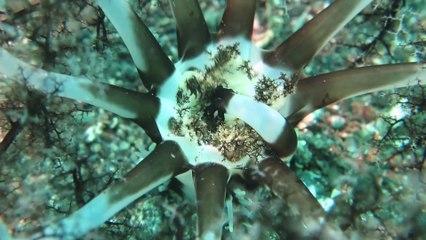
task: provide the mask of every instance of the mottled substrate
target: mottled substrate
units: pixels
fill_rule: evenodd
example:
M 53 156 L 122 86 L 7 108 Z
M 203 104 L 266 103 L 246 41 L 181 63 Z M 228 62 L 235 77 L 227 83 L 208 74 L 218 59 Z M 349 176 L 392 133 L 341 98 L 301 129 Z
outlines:
M 382 119 L 377 118 L 384 100 L 388 106 L 388 98 L 384 96 L 367 95 L 318 111 L 300 125 L 301 129 L 299 136 L 299 147 L 291 163 L 292 167 L 314 193 L 336 222 L 345 229 L 349 227 L 348 231 L 356 233 L 363 232 L 376 239 L 388 236 L 411 236 L 409 235 L 425 236 L 426 232 L 418 226 L 424 226 L 426 217 L 424 200 L 426 199 L 424 172 L 419 172 L 422 168 L 422 156 L 424 149 L 416 149 L 412 151 L 399 152 L 398 143 L 381 149 L 375 148 L 373 142 L 381 139 L 387 130 L 387 125 Z

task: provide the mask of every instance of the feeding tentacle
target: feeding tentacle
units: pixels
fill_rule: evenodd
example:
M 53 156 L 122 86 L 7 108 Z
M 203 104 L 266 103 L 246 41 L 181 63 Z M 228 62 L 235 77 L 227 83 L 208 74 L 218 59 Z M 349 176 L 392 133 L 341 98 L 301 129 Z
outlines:
M 234 37 L 242 37 L 250 41 L 252 33 L 254 17 L 256 8 L 256 0 L 228 0 L 227 3 L 226 8 L 219 26 L 218 33 L 219 39 Z
M 426 81 L 426 64 L 412 63 L 406 63 L 402 64 L 391 64 L 366 67 L 344 70 L 302 79 L 297 82 L 296 87 L 295 94 L 291 95 L 280 112 L 289 119 L 292 124 L 296 124 L 308 114 L 329 104 L 348 98 L 370 92 L 417 85 L 423 85 Z
M 83 102 L 112 112 L 124 118 L 134 121 L 144 129 L 154 142 L 160 142 L 162 138 L 155 122 L 155 118 L 159 110 L 159 100 L 150 94 L 138 92 L 112 85 L 103 83 L 97 83 L 85 78 L 80 78 L 58 73 L 49 72 L 32 66 L 16 58 L 0 47 L 0 73 L 11 78 L 20 79 L 24 78 L 25 84 L 30 88 L 40 91 L 45 94 L 50 94 Z
M 112 23 L 122 38 L 138 70 L 140 76 L 144 84 L 148 89 L 157 88 L 170 76 L 171 76 L 174 70 L 174 65 L 172 62 L 164 52 L 155 38 L 140 18 L 135 13 L 127 0 L 97 0 L 97 2 L 108 18 Z
M 226 89 L 219 87 L 216 91 L 216 96 L 223 104 L 223 106 L 229 116 L 240 119 L 246 123 L 256 131 L 269 145 L 279 157 L 284 158 L 292 155 L 296 149 L 297 145 L 297 137 L 294 129 L 282 115 L 278 112 L 264 103 L 258 102 L 248 97 L 233 93 L 232 90 Z
M 275 49 L 274 50 L 265 52 L 263 57 L 265 62 L 272 66 L 279 66 L 291 70 L 298 71 L 310 62 L 311 60 L 334 35 L 342 28 L 373 0 L 336 0 L 327 8 L 317 15 Z
M 226 192 L 226 188 L 229 177 L 229 173 L 226 167 L 215 163 L 204 163 L 196 166 L 193 171 L 194 175 L 194 182 L 196 191 L 197 203 L 198 229 L 198 237 L 201 239 L 221 239 L 222 233 L 222 227 L 224 222 L 223 215 Z
M 178 54 L 179 58 L 185 60 L 196 56 L 203 52 L 210 41 L 210 33 L 197 0 L 169 0 L 171 6 L 173 11 L 176 22 L 177 39 L 178 43 Z
M 175 142 L 169 141 L 165 141 L 157 146 L 152 152 L 129 172 L 121 180 L 114 183 L 84 206 L 58 223 L 50 225 L 44 229 L 42 233 L 35 234 L 32 239 L 37 239 L 44 236 L 55 236 L 67 239 L 69 237 L 77 238 L 82 236 L 91 230 L 99 226 L 134 201 L 149 191 L 178 174 L 186 170 L 187 163 L 182 153 L 180 148 Z
M 279 216 L 286 218 L 276 222 L 284 223 L 279 225 L 281 232 L 283 229 L 290 238 L 299 239 L 303 239 L 315 236 L 321 236 L 320 239 L 346 239 L 341 230 L 330 221 L 327 221 L 327 217 L 325 212 L 319 203 L 300 179 L 286 164 L 278 158 L 270 157 L 260 161 L 258 165 L 249 173 L 253 179 L 266 185 L 278 197 L 282 199 L 285 204 L 284 210 L 282 210 L 287 212 Z

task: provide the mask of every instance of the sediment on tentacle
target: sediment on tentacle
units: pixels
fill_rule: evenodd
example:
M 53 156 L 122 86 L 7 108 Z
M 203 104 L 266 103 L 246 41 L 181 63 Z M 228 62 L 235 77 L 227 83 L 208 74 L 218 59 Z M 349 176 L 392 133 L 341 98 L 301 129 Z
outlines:
M 263 58 L 266 63 L 272 66 L 287 68 L 296 71 L 298 71 L 308 64 L 311 60 L 333 36 L 370 3 L 373 0 L 338 0 L 333 2 L 330 6 L 317 15 L 296 32 L 294 33 L 286 40 L 275 49 L 264 53 Z
M 403 64 L 395 64 L 381 65 L 366 67 L 344 70 L 302 79 L 297 82 L 295 93 L 288 98 L 286 104 L 282 107 L 280 111 L 283 116 L 287 117 L 291 123 L 296 124 L 308 114 L 331 103 L 355 96 L 371 92 L 418 85 L 424 85 L 426 81 L 426 65 L 418 63 L 405 63 Z
M 308 189 L 287 165 L 277 157 L 270 157 L 260 161 L 260 163 L 247 173 L 249 178 L 266 185 L 278 197 L 282 199 L 284 205 L 282 211 L 286 212 L 277 216 L 284 219 L 274 219 L 275 227 L 282 231 L 286 232 L 289 239 L 302 239 L 314 237 L 320 239 L 347 239 L 343 233 L 333 222 L 328 220 L 326 213 L 314 196 L 310 193 Z
M 42 232 L 33 235 L 31 239 L 36 239 L 46 237 L 54 237 L 62 239 L 73 239 L 83 236 L 91 230 L 98 227 L 118 212 L 149 191 L 166 181 L 188 169 L 187 162 L 180 148 L 175 142 L 169 141 L 165 141 L 157 146 L 152 153 L 151 153 L 137 165 L 120 180 L 114 183 L 80 209 L 69 216 L 56 223 L 46 226 Z
M 176 22 L 176 27 L 178 46 L 178 55 L 181 60 L 183 60 L 195 57 L 204 51 L 210 42 L 210 33 L 197 0 L 168 0 L 172 8 Z
M 196 192 L 197 206 L 197 215 L 198 219 L 197 234 L 199 239 L 216 239 L 220 240 L 222 236 L 222 229 L 224 222 L 224 210 L 226 191 L 229 175 L 227 168 L 219 164 L 213 163 L 198 164 L 193 170 L 194 182 Z
M 222 88 L 217 91 L 216 96 L 222 103 L 227 115 L 232 118 L 237 118 L 243 121 L 253 128 L 272 149 L 279 157 L 284 158 L 293 154 L 297 146 L 297 137 L 294 129 L 282 115 L 272 108 L 263 103 L 258 102 L 248 97 L 233 93 L 232 90 Z
M 145 86 L 149 89 L 156 89 L 163 84 L 165 80 L 171 76 L 174 70 L 174 65 L 164 52 L 155 38 L 144 23 L 135 13 L 127 0 L 96 0 L 97 3 L 114 26 L 120 35 L 129 51 L 141 78 Z

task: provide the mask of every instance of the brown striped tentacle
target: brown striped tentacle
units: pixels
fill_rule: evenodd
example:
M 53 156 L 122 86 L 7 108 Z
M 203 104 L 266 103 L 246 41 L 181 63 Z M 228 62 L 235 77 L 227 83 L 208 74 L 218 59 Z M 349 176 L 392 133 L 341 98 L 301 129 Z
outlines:
M 297 175 L 288 167 L 286 163 L 275 157 L 270 157 L 260 161 L 250 172 L 249 177 L 259 182 L 264 184 L 279 198 L 283 200 L 283 205 L 273 222 L 274 227 L 280 231 L 284 231 L 289 239 L 310 239 L 313 237 L 320 239 L 347 239 L 342 231 L 331 221 L 327 220 L 327 215 L 318 201 L 310 192 Z
M 242 37 L 248 40 L 252 39 L 251 38 L 256 7 L 256 0 L 228 0 L 222 19 L 219 26 L 218 33 L 218 38 L 220 39 L 234 37 Z
M 91 230 L 98 227 L 113 216 L 133 202 L 154 188 L 170 179 L 174 176 L 188 170 L 188 164 L 180 148 L 177 143 L 170 141 L 165 141 L 157 146 L 151 153 L 138 164 L 120 180 L 112 184 L 96 197 L 74 213 L 56 223 L 51 224 L 40 233 L 35 234 L 31 239 L 37 239 L 43 236 L 61 236 L 61 238 L 77 238 L 82 236 Z
M 174 65 L 172 62 L 164 52 L 159 44 L 147 27 L 134 11 L 127 0 L 98 0 L 96 1 L 119 33 L 125 44 L 132 58 L 142 80 L 145 86 L 149 89 L 157 89 L 174 73 Z
M 178 54 L 179 58 L 184 60 L 187 59 L 192 58 L 203 52 L 208 44 L 210 43 L 210 33 L 197 0 L 169 0 L 171 6 L 173 11 L 176 22 L 176 26 L 178 47 Z
M 222 229 L 224 222 L 223 216 L 226 192 L 229 175 L 227 168 L 219 164 L 213 163 L 205 163 L 195 166 L 193 171 L 197 202 L 198 230 L 198 235 L 199 239 L 215 239 L 220 240 L 222 236 Z
M 298 71 L 308 64 L 311 60 L 335 34 L 339 32 L 344 26 L 369 4 L 373 0 L 336 0 L 328 7 L 308 22 L 296 32 L 294 33 L 274 50 L 266 51 L 263 56 L 264 61 L 269 65 L 281 67 L 295 71 Z
M 372 66 L 338 71 L 302 79 L 297 82 L 295 93 L 288 98 L 286 104 L 280 111 L 283 115 L 287 117 L 292 124 L 296 124 L 308 114 L 329 104 L 352 97 L 366 93 L 377 91 L 410 86 L 421 85 L 426 82 L 426 64 L 416 63 L 405 63 L 401 64 L 392 64 Z

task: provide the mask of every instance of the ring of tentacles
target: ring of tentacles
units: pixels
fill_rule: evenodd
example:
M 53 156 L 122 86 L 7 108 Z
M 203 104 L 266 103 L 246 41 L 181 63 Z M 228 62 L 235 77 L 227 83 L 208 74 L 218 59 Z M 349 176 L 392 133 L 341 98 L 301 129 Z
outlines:
M 301 28 L 276 48 L 270 50 L 260 49 L 250 41 L 257 0 L 228 0 L 225 11 L 216 33 L 210 33 L 198 3 L 194 0 L 169 0 L 176 21 L 179 61 L 174 63 L 168 58 L 148 29 L 125 0 L 99 0 L 95 1 L 115 27 L 126 45 L 147 91 L 143 93 L 111 85 L 95 83 L 87 79 L 49 72 L 34 67 L 12 56 L 5 49 L 0 49 L 0 73 L 8 77 L 24 76 L 30 88 L 87 103 L 110 111 L 122 117 L 136 122 L 156 144 L 155 149 L 119 181 L 114 183 L 76 212 L 34 234 L 31 238 L 57 237 L 62 238 L 82 236 L 97 227 L 150 190 L 175 177 L 194 189 L 197 202 L 197 237 L 201 239 L 220 239 L 225 218 L 223 213 L 228 181 L 234 176 L 264 184 L 291 209 L 292 223 L 282 223 L 289 235 L 293 232 L 298 236 L 310 236 L 321 235 L 330 238 L 342 237 L 340 230 L 327 220 L 325 212 L 297 177 L 286 165 L 285 160 L 291 157 L 297 146 L 297 138 L 294 127 L 303 117 L 317 109 L 340 100 L 367 92 L 422 83 L 425 77 L 424 65 L 417 63 L 384 65 L 345 70 L 308 77 L 304 75 L 302 70 L 326 43 L 348 22 L 369 4 L 372 0 L 337 0 Z

